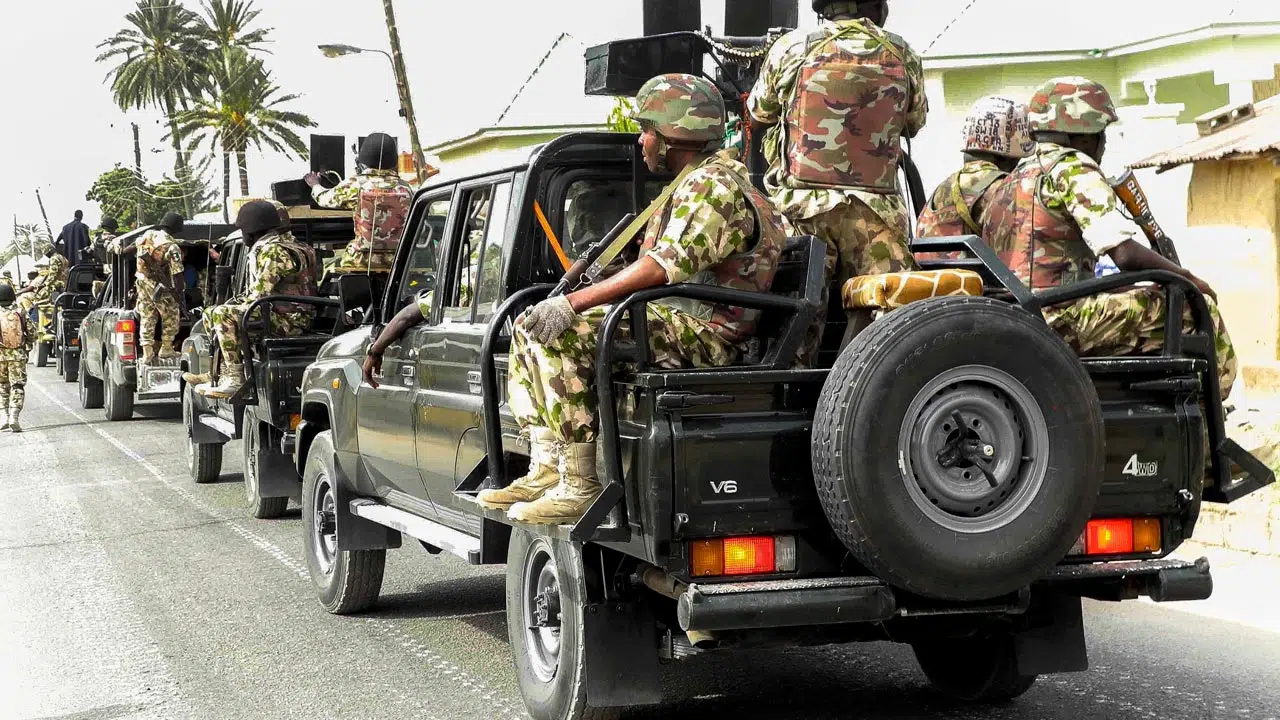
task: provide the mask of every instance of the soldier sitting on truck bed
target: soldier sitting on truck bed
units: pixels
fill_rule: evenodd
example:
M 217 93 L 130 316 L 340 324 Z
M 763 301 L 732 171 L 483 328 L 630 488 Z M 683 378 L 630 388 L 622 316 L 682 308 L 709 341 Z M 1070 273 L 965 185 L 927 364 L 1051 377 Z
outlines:
M 313 296 L 317 293 L 316 282 L 317 264 L 313 248 L 295 240 L 291 234 L 280 230 L 284 225 L 281 210 L 268 201 L 253 201 L 241 207 L 235 224 L 241 230 L 248 253 L 248 288 L 245 294 L 206 312 L 206 324 L 213 329 L 221 354 L 221 371 L 217 385 L 209 386 L 210 377 L 186 374 L 185 381 L 197 385 L 196 391 L 207 397 L 230 398 L 241 388 L 244 379 L 240 349 L 239 326 L 250 305 L 262 298 L 273 295 Z M 292 303 L 274 303 L 269 314 L 271 333 L 277 335 L 298 335 L 305 331 L 311 323 L 312 310 L 309 306 Z
M 1106 148 L 1106 128 L 1118 119 L 1111 97 L 1104 86 L 1084 78 L 1072 77 L 1049 80 L 1033 97 L 1029 107 L 1029 124 L 1037 144 L 1033 152 L 1021 161 L 989 201 L 983 236 L 1019 279 L 1035 291 L 1093 279 L 1099 255 L 1109 255 L 1121 271 L 1164 270 L 1184 276 L 1205 293 L 1216 330 L 1217 360 L 1223 400 L 1229 392 L 1237 371 L 1235 353 L 1215 303 L 1213 290 L 1200 278 L 1132 239 L 1137 229 L 1119 210 L 1115 193 L 1099 165 Z M 1091 296 L 1044 310 L 1047 321 L 1078 354 L 1086 356 L 1125 355 L 1156 351 L 1163 347 L 1165 324 L 1165 295 L 1159 286 Z M 1191 322 L 1189 308 L 1184 323 Z
M 338 272 L 390 272 L 408 218 L 413 192 L 397 173 L 398 157 L 396 140 L 383 133 L 372 133 L 362 143 L 358 156 L 359 172 L 331 189 L 325 189 L 319 183 L 319 174 L 311 173 L 305 177 L 316 203 L 327 208 L 352 210 L 354 214 L 355 238 L 347 246 L 341 259 L 334 269 Z

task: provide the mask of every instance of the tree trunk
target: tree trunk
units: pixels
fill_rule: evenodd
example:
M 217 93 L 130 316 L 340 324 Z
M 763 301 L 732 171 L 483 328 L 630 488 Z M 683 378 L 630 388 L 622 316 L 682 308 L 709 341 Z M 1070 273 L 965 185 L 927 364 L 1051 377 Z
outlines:
M 249 197 L 249 180 L 247 162 L 247 152 L 243 149 L 236 152 L 239 174 L 241 195 L 244 197 Z
M 403 114 L 408 125 L 419 184 L 424 183 L 428 176 L 428 170 L 419 138 L 406 70 L 394 13 L 393 0 L 383 0 L 384 9 L 389 36 L 392 58 L 392 62 Z
M 173 97 L 167 97 L 164 102 L 166 118 L 170 129 L 170 134 L 175 155 L 175 163 L 174 167 L 177 180 L 182 191 L 183 199 L 184 217 L 189 220 L 192 216 L 192 211 L 189 182 L 189 168 L 182 148 Z
M 224 147 L 222 154 L 223 178 L 222 188 L 223 210 L 224 223 L 230 223 L 229 213 L 231 178 L 230 151 Z

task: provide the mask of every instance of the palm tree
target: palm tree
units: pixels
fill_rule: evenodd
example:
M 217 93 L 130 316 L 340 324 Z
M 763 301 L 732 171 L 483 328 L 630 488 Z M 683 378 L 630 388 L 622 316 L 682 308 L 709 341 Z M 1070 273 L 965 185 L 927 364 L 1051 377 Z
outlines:
M 269 52 L 260 46 L 267 42 L 270 29 L 247 29 L 262 12 L 253 8 L 253 0 L 202 0 L 202 8 L 205 14 L 202 18 L 201 38 L 216 51 L 223 51 L 232 48 L 239 48 L 253 52 Z
M 0 265 L 5 265 L 14 258 L 24 255 L 31 257 L 33 261 L 43 254 L 51 244 L 51 239 L 47 231 L 38 224 L 14 224 L 14 238 L 9 248 L 0 254 Z M 15 278 L 20 286 L 25 284 L 25 277 Z M 21 274 L 21 264 L 17 269 Z
M 105 50 L 97 57 L 97 62 L 117 62 L 109 74 L 115 103 L 123 110 L 158 106 L 163 111 L 168 122 L 175 154 L 175 174 L 181 183 L 190 176 L 177 129 L 178 108 L 188 105 L 188 98 L 200 92 L 200 59 L 205 56 L 199 37 L 199 18 L 175 0 L 139 0 L 136 9 L 125 16 L 128 26 L 97 45 Z M 186 214 L 191 215 L 190 203 L 184 203 Z
M 299 98 L 297 94 L 282 94 L 261 61 L 239 47 L 223 50 L 221 61 L 213 68 L 210 97 L 198 99 L 192 109 L 180 113 L 177 125 L 178 137 L 188 141 L 188 151 L 195 151 L 207 140 L 212 151 L 221 152 L 223 159 L 223 184 L 224 198 L 230 193 L 230 158 L 234 155 L 238 166 L 241 195 L 249 195 L 247 151 L 251 145 L 260 151 L 264 146 L 274 151 L 303 158 L 307 156 L 307 145 L 293 128 L 315 128 L 316 122 L 304 114 L 287 110 L 283 106 Z

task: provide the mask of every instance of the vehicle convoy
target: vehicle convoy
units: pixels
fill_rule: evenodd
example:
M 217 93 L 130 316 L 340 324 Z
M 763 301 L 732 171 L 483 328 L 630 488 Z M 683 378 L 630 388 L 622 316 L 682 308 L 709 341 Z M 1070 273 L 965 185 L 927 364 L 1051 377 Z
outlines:
M 210 483 L 220 476 L 224 446 L 230 440 L 243 439 L 245 494 L 250 513 L 257 518 L 279 517 L 285 512 L 290 497 L 300 498 L 300 481 L 291 460 L 295 431 L 300 420 L 300 382 L 303 370 L 314 360 L 321 346 L 334 336 L 334 327 L 341 327 L 336 278 L 322 282 L 319 297 L 266 297 L 257 304 L 263 313 L 270 312 L 272 303 L 281 301 L 312 306 L 317 310 L 309 332 L 298 336 L 274 337 L 265 332 L 261 322 L 248 321 L 240 332 L 249 340 L 243 344 L 246 384 L 240 393 L 226 400 L 207 398 L 186 385 L 181 389 L 190 473 L 195 483 Z M 316 211 L 298 207 L 290 229 L 297 240 L 313 247 L 320 261 L 341 251 L 354 235 L 351 212 Z M 248 286 L 247 253 L 238 230 L 223 243 L 216 275 L 216 297 L 209 307 L 244 293 Z M 197 374 L 211 372 L 216 341 L 203 319 L 197 321 L 181 346 L 181 370 Z
M 1040 675 L 1087 669 L 1081 599 L 1178 601 L 1208 598 L 1213 586 L 1208 564 L 1167 558 L 1193 531 L 1202 501 L 1231 502 L 1274 480 L 1267 468 L 1225 436 L 1208 307 L 1197 289 L 1180 276 L 1159 271 L 1125 273 L 1032 294 L 977 237 L 918 240 L 919 255 L 960 252 L 961 258 L 924 262 L 928 268 L 973 271 L 985 286 L 978 296 L 924 298 L 895 310 L 846 339 L 842 308 L 831 308 L 818 368 L 793 368 L 806 329 L 828 294 L 822 285 L 823 249 L 816 238 L 792 239 L 770 293 L 750 293 L 706 286 L 674 285 L 644 290 L 613 306 L 601 330 L 597 350 L 601 495 L 575 526 L 525 526 L 475 502 L 479 489 L 504 486 L 527 470 L 527 449 L 504 402 L 511 322 L 523 309 L 546 297 L 571 260 L 624 215 L 639 212 L 670 178 L 647 173 L 634 134 L 574 133 L 466 176 L 438 176 L 418 192 L 389 285 L 364 326 L 329 340 L 303 375 L 293 462 L 301 478 L 306 561 L 320 602 L 332 614 L 358 613 L 378 600 L 387 552 L 408 537 L 474 564 L 507 564 L 506 619 L 519 686 L 531 716 L 540 720 L 605 717 L 609 709 L 660 702 L 659 663 L 744 647 L 888 640 L 910 644 L 925 674 L 941 691 L 970 701 L 997 702 L 1024 694 Z M 1163 285 L 1175 319 L 1189 306 L 1197 329 L 1185 335 L 1173 324 L 1161 355 L 1079 359 L 1045 323 L 1039 309 L 1137 282 Z M 659 370 L 650 362 L 644 322 L 631 322 L 634 342 L 618 332 L 646 303 L 687 296 L 762 310 L 759 334 L 738 366 L 710 369 Z M 399 309 L 421 298 L 427 319 L 385 350 L 378 387 L 363 382 L 361 367 L 370 340 Z M 593 72 L 613 94 L 634 93 L 644 78 L 678 69 L 663 65 Z M 615 63 L 612 45 L 596 56 Z
M 94 281 L 105 281 L 106 275 L 100 263 L 79 264 L 69 269 L 65 290 L 55 298 L 56 316 L 53 325 L 51 353 L 55 359 L 56 372 L 67 382 L 76 382 L 78 375 L 80 346 L 79 329 L 94 301 L 92 290 Z
M 145 226 L 119 237 L 123 253 L 111 256 L 112 271 L 100 295 L 95 298 L 78 331 L 80 351 L 76 370 L 81 406 L 87 409 L 105 408 L 106 417 L 113 421 L 131 419 L 135 402 L 152 400 L 177 401 L 180 397 L 181 372 L 177 360 L 160 359 L 148 366 L 138 362 L 142 356 L 139 317 L 135 309 L 136 298 L 135 281 L 136 258 L 129 250 L 135 242 L 155 226 Z M 210 241 L 228 234 L 233 228 L 229 226 L 189 223 L 175 236 L 183 250 L 184 264 L 192 275 L 210 266 Z M 205 291 L 192 281 L 185 292 L 185 304 L 188 311 L 203 306 Z M 189 312 L 180 318 L 179 343 L 189 332 L 193 321 Z

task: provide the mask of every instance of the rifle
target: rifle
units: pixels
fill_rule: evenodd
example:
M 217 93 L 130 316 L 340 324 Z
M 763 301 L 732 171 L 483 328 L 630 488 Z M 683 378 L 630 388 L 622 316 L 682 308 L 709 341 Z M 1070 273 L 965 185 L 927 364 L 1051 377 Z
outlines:
M 577 288 L 585 274 L 604 257 L 618 238 L 636 218 L 635 213 L 628 213 L 604 236 L 591 245 L 569 268 L 550 295 L 552 297 L 558 296 Z M 604 262 L 605 267 L 620 253 L 627 243 L 623 242 L 617 247 Z M 587 277 L 588 282 L 594 281 L 601 274 L 597 272 Z
M 1181 264 L 1172 239 L 1167 236 L 1154 217 L 1150 209 L 1149 202 L 1134 173 L 1130 170 L 1125 172 L 1120 178 L 1111 181 L 1111 185 L 1118 198 L 1127 210 L 1133 220 L 1142 230 L 1154 250 L 1159 254 L 1176 264 Z

